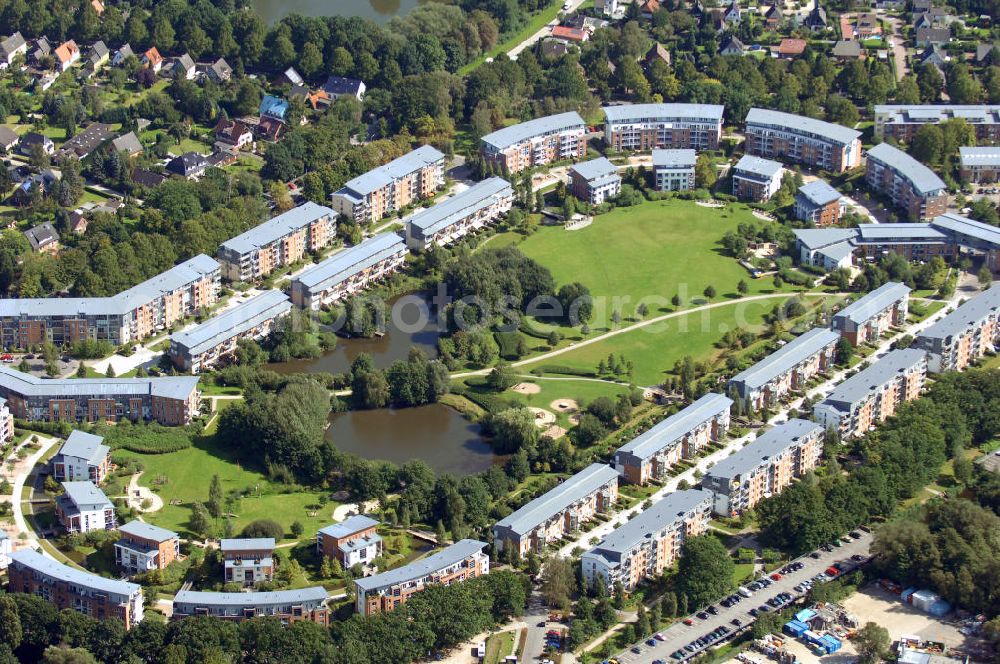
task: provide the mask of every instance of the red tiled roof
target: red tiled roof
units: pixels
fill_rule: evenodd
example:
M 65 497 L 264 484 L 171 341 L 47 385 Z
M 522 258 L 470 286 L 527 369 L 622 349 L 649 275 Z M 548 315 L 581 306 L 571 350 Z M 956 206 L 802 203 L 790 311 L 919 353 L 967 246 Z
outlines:
M 800 39 L 786 38 L 781 40 L 778 49 L 778 53 L 786 55 L 795 55 L 802 54 L 806 46 L 806 40 Z
M 567 39 L 575 41 L 584 41 L 586 37 L 586 33 L 583 29 L 564 26 L 556 26 L 552 31 L 552 36 L 558 38 Z

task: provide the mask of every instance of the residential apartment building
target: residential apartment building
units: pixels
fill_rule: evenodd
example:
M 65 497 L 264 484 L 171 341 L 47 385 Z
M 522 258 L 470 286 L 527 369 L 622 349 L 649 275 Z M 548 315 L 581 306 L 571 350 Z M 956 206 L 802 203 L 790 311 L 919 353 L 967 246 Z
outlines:
M 334 240 L 336 212 L 329 207 L 318 205 L 310 201 L 276 216 L 252 229 L 221 244 L 217 255 L 222 265 L 222 277 L 231 282 L 251 282 L 265 277 L 275 269 L 301 260 L 309 253 L 324 248 Z
M 10 557 L 13 551 L 13 540 L 10 538 L 5 530 L 0 529 L 0 571 L 5 570 L 10 565 L 11 559 Z
M 888 282 L 857 300 L 833 315 L 831 327 L 849 341 L 853 346 L 876 341 L 893 327 L 904 325 L 908 311 L 909 286 L 898 282 Z
M 501 167 L 505 167 L 509 173 L 517 173 L 525 169 L 558 161 L 582 159 L 586 154 L 586 125 L 577 112 L 568 112 L 540 118 L 503 128 L 482 137 L 480 151 L 484 159 Z
M 868 367 L 840 383 L 825 399 L 814 406 L 813 418 L 825 428 L 837 431 L 843 439 L 863 435 L 876 425 L 893 416 L 901 404 L 918 398 L 925 382 L 928 367 L 926 351 L 916 348 L 893 350 Z
M 930 169 L 906 153 L 887 143 L 883 143 L 868 149 L 866 161 L 866 182 L 875 190 L 887 196 L 896 207 L 904 211 L 910 220 L 925 220 L 937 216 L 946 212 L 948 200 L 945 183 Z
M 839 173 L 861 165 L 861 133 L 840 125 L 811 118 L 767 109 L 751 108 L 746 117 L 746 138 L 744 149 L 747 154 L 796 162 L 811 168 Z
M 756 506 L 761 500 L 779 494 L 797 478 L 818 466 L 823 450 L 824 428 L 814 422 L 800 419 L 791 419 L 767 431 L 741 449 L 710 468 L 702 480 L 702 486 L 713 494 L 713 509 L 716 514 L 726 517 L 738 517 Z
M 795 214 L 798 219 L 811 223 L 820 228 L 837 225 L 846 210 L 846 203 L 840 193 L 826 182 L 822 180 L 815 180 L 800 187 L 795 197 Z
M 173 334 L 170 338 L 169 355 L 173 363 L 178 369 L 196 374 L 235 357 L 240 340 L 260 340 L 266 338 L 293 307 L 287 295 L 277 290 L 268 290 L 230 308 L 187 330 Z
M 324 527 L 318 531 L 316 544 L 317 552 L 321 556 L 338 560 L 345 569 L 358 565 L 369 566 L 373 560 L 382 554 L 383 548 L 382 538 L 376 533 L 379 521 L 363 515 L 353 515 L 341 522 Z
M 206 616 L 239 622 L 258 617 L 276 617 L 285 625 L 304 620 L 309 620 L 325 627 L 330 625 L 329 610 L 325 604 L 328 592 L 321 586 L 300 589 L 262 592 L 240 592 L 236 593 L 183 590 L 177 592 L 172 602 L 172 619 L 180 619 L 190 617 Z
M 513 202 L 514 192 L 509 182 L 501 177 L 491 177 L 476 184 L 446 200 L 412 215 L 406 225 L 406 244 L 410 249 L 425 250 L 436 244 L 440 246 L 448 245 L 467 235 L 495 222 L 499 217 L 509 211 Z
M 1000 272 L 1000 228 L 953 213 L 947 213 L 933 219 L 930 224 L 935 229 L 947 235 L 950 239 L 955 253 L 963 252 L 982 257 L 985 266 L 995 273 Z
M 728 431 L 732 400 L 720 394 L 708 393 L 687 407 L 663 420 L 618 449 L 614 456 L 614 466 L 624 480 L 633 484 L 643 484 L 652 479 L 661 479 L 666 476 L 670 468 L 682 458 L 691 458 L 707 445 L 723 439 Z
M 802 391 L 811 378 L 830 369 L 834 363 L 835 347 L 840 335 L 826 328 L 813 328 L 769 355 L 751 367 L 735 375 L 729 382 L 729 389 L 735 390 L 736 394 L 756 410 L 773 406 L 793 391 Z
M 116 421 L 125 418 L 135 421 L 154 421 L 167 426 L 187 425 L 199 414 L 200 400 L 197 377 L 177 376 L 152 378 L 54 379 L 42 379 L 0 365 L 0 394 L 15 417 L 31 421 L 57 421 L 80 422 Z
M 49 342 L 65 348 L 78 340 L 106 340 L 117 346 L 140 340 L 167 329 L 181 320 L 215 304 L 220 294 L 220 267 L 216 261 L 206 255 L 199 255 L 113 297 L 0 299 L 0 338 L 5 349 L 23 349 Z
M 0 444 L 12 441 L 14 437 L 14 422 L 13 415 L 5 399 L 0 398 Z
M 355 580 L 356 611 L 365 616 L 391 611 L 408 600 L 411 596 L 431 585 L 447 585 L 463 582 L 489 573 L 489 556 L 482 550 L 488 545 L 484 542 L 470 539 L 463 539 L 431 555 L 404 566 L 389 571 Z
M 605 115 L 605 138 L 607 145 L 616 151 L 670 149 L 717 150 L 721 136 L 724 109 L 723 105 L 675 103 L 617 104 L 601 108 Z
M 496 523 L 493 528 L 494 540 L 499 550 L 512 549 L 524 557 L 530 550 L 540 554 L 546 545 L 577 529 L 597 514 L 609 511 L 618 499 L 618 472 L 607 464 L 595 463 L 572 476 L 541 496 L 532 500 Z
M 8 569 L 9 592 L 35 595 L 53 604 L 59 609 L 70 609 L 99 620 L 114 618 L 120 619 L 128 630 L 143 620 L 143 597 L 140 585 L 123 581 L 109 579 L 62 564 L 32 549 L 22 549 L 11 554 L 11 563 Z
M 631 592 L 645 579 L 658 577 L 678 560 L 685 539 L 706 533 L 712 508 L 712 493 L 702 490 L 682 490 L 668 494 L 601 540 L 597 546 L 581 555 L 581 565 L 584 579 L 591 588 L 602 583 L 609 592 L 619 581 L 627 592 Z
M 53 478 L 57 481 L 90 481 L 97 485 L 102 484 L 111 468 L 110 456 L 111 448 L 103 444 L 104 437 L 73 429 L 57 454 L 51 461 Z
M 975 130 L 977 144 L 992 144 L 1000 140 L 1000 105 L 945 105 L 875 105 L 874 110 L 874 135 L 876 139 L 886 140 L 891 137 L 901 142 L 908 143 L 919 128 L 926 124 L 938 124 L 950 119 L 962 119 Z
M 996 183 L 1000 172 L 1000 148 L 992 146 L 974 147 L 961 146 L 959 150 L 960 162 L 960 174 L 963 181 L 980 184 Z
M 958 308 L 918 335 L 913 346 L 928 352 L 928 370 L 933 373 L 963 370 L 986 353 L 996 350 L 1000 339 L 1000 285 L 995 285 L 962 304 Z
M 954 258 L 956 247 L 949 234 L 927 223 L 893 223 L 891 224 L 859 224 L 855 231 L 854 245 L 865 259 L 876 260 L 890 253 L 895 253 L 903 257 L 908 261 L 927 261 L 938 255 L 947 260 Z
M 339 213 L 361 224 L 377 221 L 388 215 L 422 199 L 430 197 L 444 184 L 444 154 L 431 146 L 424 145 L 386 164 L 350 180 L 340 189 L 331 195 L 331 207 Z
M 221 539 L 220 544 L 224 562 L 224 578 L 226 583 L 235 582 L 248 587 L 260 582 L 273 580 L 274 569 L 273 552 L 275 548 L 275 538 L 242 538 L 240 539 Z
M 732 179 L 733 195 L 740 199 L 759 203 L 767 201 L 780 190 L 784 169 L 780 162 L 749 155 L 744 155 L 733 168 Z
M 605 157 L 601 157 L 589 161 L 576 164 L 570 168 L 569 173 L 571 181 L 571 192 L 579 199 L 593 205 L 599 205 L 607 200 L 617 197 L 621 188 L 621 179 L 616 166 Z
M 387 232 L 367 239 L 355 246 L 343 250 L 325 259 L 315 266 L 293 278 L 291 284 L 291 298 L 295 305 L 306 309 L 319 310 L 363 291 L 401 268 L 409 251 L 403 238 L 396 233 Z
M 83 533 L 101 530 L 113 530 L 116 525 L 114 506 L 100 488 L 90 481 L 62 482 L 64 493 L 56 497 L 54 514 L 67 533 Z
M 654 188 L 658 191 L 686 191 L 693 190 L 696 186 L 695 169 L 697 157 L 695 149 L 654 149 L 652 155 Z
M 114 543 L 116 565 L 127 575 L 134 575 L 156 569 L 163 570 L 180 556 L 178 533 L 137 520 L 133 520 L 119 527 L 120 539 Z

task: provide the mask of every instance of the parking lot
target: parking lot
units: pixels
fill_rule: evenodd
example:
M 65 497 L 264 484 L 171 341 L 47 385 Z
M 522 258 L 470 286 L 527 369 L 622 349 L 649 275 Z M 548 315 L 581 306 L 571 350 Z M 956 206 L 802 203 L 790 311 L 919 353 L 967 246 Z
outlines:
M 693 624 L 688 625 L 683 621 L 679 621 L 661 632 L 663 639 L 652 646 L 642 643 L 637 646 L 641 652 L 637 654 L 628 649 L 615 657 L 621 664 L 651 664 L 658 659 L 671 664 L 679 661 L 671 655 L 720 627 L 725 627 L 730 630 L 726 637 L 731 637 L 739 630 L 748 627 L 755 619 L 749 612 L 752 608 L 756 610 L 780 593 L 789 593 L 794 600 L 805 593 L 795 590 L 795 586 L 814 577 L 836 563 L 844 564 L 846 570 L 854 569 L 858 562 L 851 560 L 854 555 L 867 556 L 872 537 L 869 533 L 859 532 L 860 537 L 856 540 L 847 538 L 844 544 L 829 551 L 819 550 L 817 558 L 810 554 L 793 561 L 802 563 L 802 568 L 771 582 L 768 587 L 753 592 L 751 596 L 730 607 L 724 607 L 715 602 L 716 615 L 706 614 L 705 620 L 693 615 L 687 619 Z M 704 648 L 692 651 L 685 650 L 685 659 L 701 652 Z M 731 623 L 734 618 L 740 621 L 739 628 Z M 714 645 L 724 642 L 717 640 Z

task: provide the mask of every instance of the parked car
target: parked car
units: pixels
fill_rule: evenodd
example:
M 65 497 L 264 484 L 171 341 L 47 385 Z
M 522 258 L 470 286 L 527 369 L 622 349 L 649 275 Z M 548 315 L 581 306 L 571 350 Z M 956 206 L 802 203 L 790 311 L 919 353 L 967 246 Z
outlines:
M 735 626 L 737 626 L 737 627 L 741 625 L 741 621 L 737 618 L 733 618 L 730 622 Z
M 688 625 L 686 626 L 691 626 L 695 623 L 694 622 L 691 618 L 687 618 L 683 620 L 683 624 Z

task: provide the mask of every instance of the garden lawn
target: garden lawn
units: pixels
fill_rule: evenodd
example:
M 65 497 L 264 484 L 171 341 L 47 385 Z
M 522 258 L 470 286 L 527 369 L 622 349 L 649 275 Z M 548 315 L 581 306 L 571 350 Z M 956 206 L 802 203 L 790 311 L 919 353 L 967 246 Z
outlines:
M 666 373 L 672 370 L 675 362 L 689 355 L 696 361 L 712 361 L 724 351 L 714 345 L 720 341 L 726 331 L 739 327 L 758 332 L 765 328 L 764 317 L 776 305 L 786 300 L 782 296 L 754 301 L 734 301 L 730 305 L 686 314 L 619 334 L 542 361 L 537 361 L 517 368 L 523 372 L 548 365 L 562 365 L 578 369 L 595 370 L 600 362 L 611 354 L 623 356 L 634 364 L 633 381 L 639 385 L 654 385 L 662 383 Z
M 238 499 L 232 510 L 237 516 L 233 520 L 234 531 L 238 533 L 248 523 L 257 519 L 272 519 L 285 527 L 286 538 L 291 539 L 290 526 L 297 519 L 304 527 L 303 538 L 311 538 L 319 528 L 331 523 L 333 510 L 338 504 L 332 501 L 318 507 L 320 493 L 273 483 L 251 465 L 253 460 L 239 451 L 223 447 L 210 432 L 207 436 L 198 437 L 192 447 L 176 452 L 158 455 L 137 453 L 121 450 L 115 455 L 138 459 L 145 469 L 140 484 L 151 487 L 165 502 L 162 510 L 144 515 L 145 520 L 159 526 L 184 533 L 187 529 L 193 501 L 207 501 L 211 478 L 218 474 L 224 492 L 251 490 L 253 495 Z M 168 480 L 158 486 L 156 480 L 162 477 Z
M 637 206 L 617 209 L 595 218 L 591 226 L 570 232 L 559 226 L 543 227 L 516 245 L 524 254 L 549 268 L 558 285 L 577 281 L 587 286 L 595 298 L 594 328 L 606 325 L 617 308 L 625 320 L 633 316 L 638 302 L 644 298 L 659 298 L 647 303 L 650 317 L 672 310 L 671 298 L 680 292 L 685 307 L 704 300 L 703 290 L 710 285 L 718 292 L 713 301 L 735 296 L 738 282 L 745 279 L 751 295 L 775 292 L 772 279 L 753 279 L 735 259 L 722 254 L 719 242 L 725 233 L 736 229 L 739 223 L 763 224 L 767 222 L 756 219 L 745 205 L 731 205 L 723 209 L 706 208 L 689 201 L 668 200 L 647 202 Z M 784 285 L 781 290 L 792 292 L 792 285 Z

